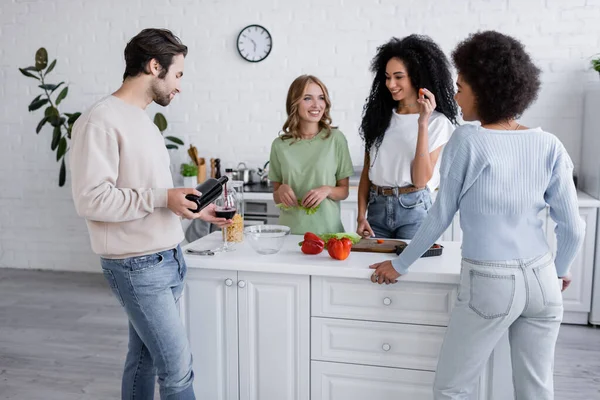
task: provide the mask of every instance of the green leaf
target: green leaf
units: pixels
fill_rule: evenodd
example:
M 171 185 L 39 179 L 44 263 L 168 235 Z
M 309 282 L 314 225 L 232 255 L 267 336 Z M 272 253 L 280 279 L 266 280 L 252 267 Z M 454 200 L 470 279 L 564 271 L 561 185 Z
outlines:
M 24 68 L 25 71 L 37 71 L 37 68 L 35 66 L 32 66 Z
M 67 129 L 67 135 L 70 140 L 71 138 L 71 136 L 73 125 L 69 125 Z
M 44 75 L 45 76 L 53 70 L 57 62 L 56 58 L 50 65 L 45 72 Z
M 42 47 L 42 48 L 38 49 L 35 55 L 35 66 L 38 72 L 46 68 L 47 64 L 48 56 L 46 49 Z
M 65 183 L 66 177 L 66 168 L 64 158 L 63 160 L 60 168 L 59 177 L 59 187 L 63 187 Z
M 168 125 L 166 119 L 164 115 L 160 113 L 156 113 L 155 117 L 154 118 L 154 122 L 155 124 L 161 132 L 165 131 L 167 129 Z
M 45 109 L 45 116 L 47 117 L 58 116 L 59 114 L 58 109 L 52 106 L 50 106 Z
M 30 102 L 30 106 L 36 102 L 40 99 L 42 95 L 41 94 L 39 95 L 33 99 L 31 103 Z
M 55 104 L 58 106 L 67 95 L 68 93 L 68 87 L 65 87 L 59 94 L 57 98 L 56 99 Z
M 34 103 L 30 104 L 28 108 L 30 112 L 38 109 L 48 103 L 48 99 L 41 99 L 43 100 L 39 100 Z
M 184 145 L 184 142 L 180 139 L 176 137 L 172 136 L 168 136 L 165 138 L 175 143 L 180 145 Z
M 65 118 L 56 116 L 54 116 L 49 118 L 51 125 L 55 127 L 63 125 L 66 120 Z
M 54 126 L 53 136 L 51 144 L 51 150 L 53 150 L 53 151 L 57 148 L 61 138 L 61 131 L 60 126 L 56 126 L 55 128 Z
M 178 146 L 177 145 L 167 144 L 166 147 L 168 149 L 178 149 Z
M 45 84 L 37 86 L 41 88 L 41 89 L 53 91 L 55 90 L 65 82 L 62 82 L 58 84 Z
M 36 134 L 40 134 L 39 133 L 48 120 L 48 117 L 44 117 L 39 123 L 36 129 Z
M 28 77 L 34 78 L 38 80 L 40 80 L 40 78 L 25 70 L 26 69 L 19 68 L 19 71 L 24 75 Z
M 64 114 L 66 115 L 70 118 L 68 118 L 68 122 L 70 125 L 72 124 L 79 118 L 81 114 L 80 112 L 77 112 L 73 114 Z
M 59 161 L 64 155 L 66 151 L 67 147 L 67 139 L 64 137 L 62 137 L 59 143 L 57 153 L 57 161 Z

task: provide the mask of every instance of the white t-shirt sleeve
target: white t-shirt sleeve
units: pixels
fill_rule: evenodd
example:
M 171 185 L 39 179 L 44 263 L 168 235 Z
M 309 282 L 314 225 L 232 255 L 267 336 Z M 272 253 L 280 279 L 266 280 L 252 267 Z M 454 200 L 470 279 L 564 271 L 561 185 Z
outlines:
M 449 140 L 452 134 L 455 129 L 455 127 L 446 116 L 442 114 L 438 114 L 431 119 L 429 125 L 428 131 L 429 135 L 429 152 L 432 152 L 441 146 L 445 145 Z

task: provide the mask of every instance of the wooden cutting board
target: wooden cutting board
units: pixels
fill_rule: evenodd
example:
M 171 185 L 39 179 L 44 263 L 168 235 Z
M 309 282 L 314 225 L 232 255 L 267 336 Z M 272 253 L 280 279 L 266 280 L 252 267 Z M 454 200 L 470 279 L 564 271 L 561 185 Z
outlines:
M 379 239 L 379 241 L 384 243 L 379 243 L 377 241 L 378 239 L 369 238 L 362 238 L 358 243 L 352 246 L 352 251 L 359 252 L 387 253 L 396 253 L 396 246 L 402 246 L 404 247 L 408 244 L 405 242 L 400 240 L 386 239 Z

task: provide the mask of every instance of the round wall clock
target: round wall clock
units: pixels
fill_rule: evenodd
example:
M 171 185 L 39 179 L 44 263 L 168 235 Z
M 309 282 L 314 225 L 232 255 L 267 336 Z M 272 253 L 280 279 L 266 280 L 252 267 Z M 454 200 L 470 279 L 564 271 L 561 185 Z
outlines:
M 253 24 L 242 29 L 237 38 L 237 48 L 240 55 L 246 60 L 250 62 L 259 62 L 265 59 L 270 54 L 272 47 L 272 37 L 268 30 L 262 26 Z

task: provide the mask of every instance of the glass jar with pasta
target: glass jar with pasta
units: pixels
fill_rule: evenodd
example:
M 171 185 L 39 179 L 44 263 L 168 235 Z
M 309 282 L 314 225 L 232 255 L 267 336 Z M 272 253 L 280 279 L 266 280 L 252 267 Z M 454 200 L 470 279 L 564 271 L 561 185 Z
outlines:
M 216 251 L 225 251 L 225 252 L 234 250 L 234 245 L 243 241 L 243 236 L 244 222 L 243 218 L 244 212 L 243 208 L 244 204 L 243 199 L 243 181 L 230 181 L 224 186 L 222 195 L 215 201 L 216 209 L 216 216 L 233 220 L 230 226 L 222 228 L 223 246 Z

